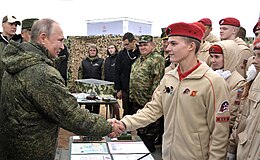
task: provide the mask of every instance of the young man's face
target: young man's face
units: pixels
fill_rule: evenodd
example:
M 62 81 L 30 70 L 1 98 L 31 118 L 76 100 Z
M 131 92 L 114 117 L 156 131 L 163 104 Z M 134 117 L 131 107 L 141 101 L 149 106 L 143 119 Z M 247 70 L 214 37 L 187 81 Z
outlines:
M 116 51 L 116 49 L 114 45 L 110 45 L 110 47 L 109 45 L 107 49 L 108 51 L 112 56 Z
M 260 50 L 254 50 L 255 57 L 253 61 L 252 62 L 254 65 L 256 69 L 257 73 L 259 73 L 260 71 Z
M 214 70 L 222 69 L 224 66 L 224 58 L 223 54 L 218 54 L 212 53 L 210 54 L 211 60 L 211 68 Z
M 135 41 L 134 39 L 131 43 L 128 39 L 125 39 L 123 42 L 123 47 L 127 50 L 131 50 L 135 48 Z
M 4 36 L 12 36 L 16 34 L 17 28 L 17 23 L 13 23 L 5 22 L 6 23 L 2 23 L 3 31 Z
M 220 36 L 221 40 L 232 40 L 232 38 L 236 36 L 237 32 L 236 29 L 237 31 L 237 27 L 229 25 L 221 25 L 220 28 Z
M 179 63 L 186 59 L 187 56 L 188 58 L 190 51 L 190 44 L 186 43 L 185 39 L 183 37 L 179 36 L 170 36 L 168 40 L 169 43 L 166 49 L 166 50 L 170 56 L 170 61 L 172 62 Z

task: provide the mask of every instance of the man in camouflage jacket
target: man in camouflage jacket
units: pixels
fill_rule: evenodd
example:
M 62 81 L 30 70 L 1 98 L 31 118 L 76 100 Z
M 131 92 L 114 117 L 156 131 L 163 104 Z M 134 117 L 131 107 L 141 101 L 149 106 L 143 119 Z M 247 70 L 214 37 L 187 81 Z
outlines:
M 134 108 L 134 112 L 137 112 L 137 110 L 143 108 L 145 104 L 151 100 L 153 92 L 159 84 L 161 79 L 164 74 L 165 64 L 165 60 L 163 56 L 159 53 L 155 51 L 155 45 L 153 41 L 153 37 L 149 35 L 142 35 L 139 40 L 139 48 L 141 55 L 133 64 L 131 69 L 129 86 L 130 92 L 129 96 L 130 98 L 130 104 Z M 158 136 L 159 132 L 160 121 L 158 119 L 156 122 L 152 123 L 146 127 L 137 130 L 138 134 L 144 142 L 147 147 L 151 152 L 155 152 L 154 139 Z
M 105 136 L 112 132 L 112 126 L 100 115 L 92 114 L 87 110 L 79 108 L 76 100 L 65 85 L 63 79 L 58 70 L 54 68 L 54 61 L 53 59 L 57 57 L 60 50 L 64 48 L 63 41 L 64 40 L 63 33 L 58 23 L 50 19 L 43 19 L 36 22 L 32 28 L 31 37 L 31 42 L 25 42 L 20 44 L 12 41 L 8 44 L 2 56 L 2 60 L 6 67 L 6 70 L 3 77 L 3 81 L 1 97 L 0 118 L 0 131 L 1 135 L 0 140 L 1 144 L 0 149 L 0 159 L 7 160 L 53 160 L 55 157 L 59 127 L 61 127 L 76 134 L 92 136 Z

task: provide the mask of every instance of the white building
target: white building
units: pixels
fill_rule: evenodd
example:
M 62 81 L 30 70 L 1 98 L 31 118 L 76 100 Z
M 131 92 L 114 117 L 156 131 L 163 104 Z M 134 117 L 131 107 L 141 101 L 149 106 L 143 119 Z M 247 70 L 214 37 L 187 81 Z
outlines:
M 148 21 L 131 18 L 125 17 L 121 17 L 123 18 L 114 18 L 102 19 L 88 20 L 86 21 L 87 25 L 87 34 L 88 36 L 95 35 L 122 35 L 127 32 L 130 32 L 134 34 L 135 35 L 142 35 L 146 34 L 151 35 L 152 23 L 153 22 Z

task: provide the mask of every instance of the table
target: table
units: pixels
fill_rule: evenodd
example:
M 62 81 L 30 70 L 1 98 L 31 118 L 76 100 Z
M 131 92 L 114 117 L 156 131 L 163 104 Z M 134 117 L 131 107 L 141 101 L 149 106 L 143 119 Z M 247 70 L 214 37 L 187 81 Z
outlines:
M 90 93 L 94 93 L 98 95 L 103 94 L 103 95 L 105 94 L 110 95 L 114 95 L 115 92 L 114 87 L 114 82 L 107 81 L 96 79 L 91 78 L 89 79 L 81 79 L 75 80 L 76 84 L 77 84 L 77 88 L 78 92 Z
M 106 119 L 108 119 L 108 111 L 111 104 L 115 104 L 118 103 L 116 99 L 111 95 L 106 95 L 103 97 L 101 96 L 97 96 L 98 99 L 93 100 L 89 100 L 85 98 L 89 95 L 91 94 L 85 93 L 72 93 L 72 95 L 77 99 L 77 103 L 78 102 L 80 106 L 85 105 L 96 105 L 94 104 L 101 105 L 105 105 L 106 109 Z M 110 99 L 108 100 L 110 101 L 106 101 L 102 99 L 105 97 Z M 112 118 L 113 116 L 113 109 L 111 109 L 111 113 L 110 114 Z
M 142 141 L 140 137 L 136 136 L 132 136 L 132 140 L 123 140 L 111 139 L 108 137 L 102 137 L 101 139 L 93 140 L 89 140 L 88 137 L 84 136 L 71 136 L 69 142 L 69 146 L 70 160 L 105 160 L 142 160 L 154 160 L 154 159 L 145 145 Z

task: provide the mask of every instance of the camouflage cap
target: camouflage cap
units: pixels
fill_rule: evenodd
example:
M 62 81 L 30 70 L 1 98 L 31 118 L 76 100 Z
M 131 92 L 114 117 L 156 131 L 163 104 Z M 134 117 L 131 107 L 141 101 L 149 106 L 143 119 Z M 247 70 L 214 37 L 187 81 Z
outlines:
M 37 18 L 27 18 L 29 19 L 25 19 L 22 21 L 22 25 L 21 29 L 31 29 L 33 24 L 34 24 L 35 21 L 40 20 Z
M 153 42 L 153 37 L 150 35 L 142 35 L 139 39 L 139 43 L 142 43 Z

